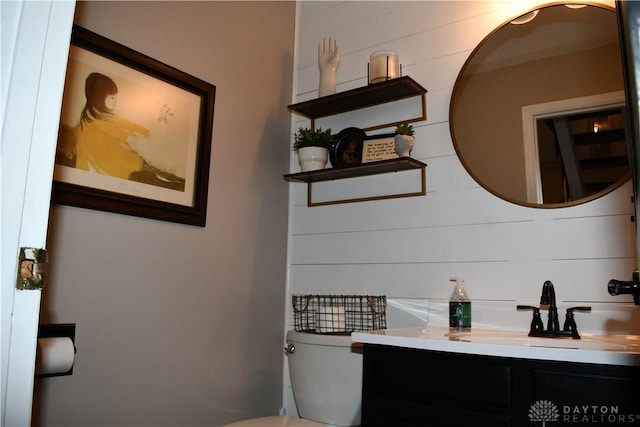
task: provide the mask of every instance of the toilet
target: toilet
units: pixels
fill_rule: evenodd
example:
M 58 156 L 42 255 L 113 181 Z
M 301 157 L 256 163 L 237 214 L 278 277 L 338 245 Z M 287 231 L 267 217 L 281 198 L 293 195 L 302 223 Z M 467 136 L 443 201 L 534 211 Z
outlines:
M 290 331 L 287 334 L 287 344 L 286 349 L 293 393 L 300 418 L 287 416 L 274 416 L 251 419 L 229 424 L 224 427 L 339 427 L 360 426 L 360 420 L 362 373 L 362 345 L 351 342 L 351 337 L 347 335 L 327 335 Z

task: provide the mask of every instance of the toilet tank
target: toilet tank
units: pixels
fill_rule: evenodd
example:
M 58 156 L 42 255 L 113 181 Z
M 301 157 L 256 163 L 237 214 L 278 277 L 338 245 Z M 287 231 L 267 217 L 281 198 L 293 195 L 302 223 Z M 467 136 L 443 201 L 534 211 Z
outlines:
M 291 331 L 287 333 L 288 362 L 294 398 L 299 415 L 303 418 L 335 426 L 360 426 L 360 417 L 362 386 L 362 344 L 352 342 L 350 335 L 327 335 Z

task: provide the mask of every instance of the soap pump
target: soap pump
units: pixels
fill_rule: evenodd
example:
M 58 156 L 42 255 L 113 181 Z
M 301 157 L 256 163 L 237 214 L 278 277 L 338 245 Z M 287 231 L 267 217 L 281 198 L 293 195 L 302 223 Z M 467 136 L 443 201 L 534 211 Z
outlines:
M 455 329 L 471 329 L 471 302 L 464 285 L 464 280 L 459 277 L 453 277 L 448 280 L 456 283 L 456 284 L 450 298 L 449 305 L 449 320 L 450 328 Z

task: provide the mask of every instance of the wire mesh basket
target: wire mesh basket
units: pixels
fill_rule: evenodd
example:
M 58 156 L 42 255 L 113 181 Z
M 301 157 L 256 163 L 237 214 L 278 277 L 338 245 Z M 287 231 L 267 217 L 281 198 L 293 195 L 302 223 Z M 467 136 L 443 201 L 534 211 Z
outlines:
M 323 334 L 349 334 L 355 331 L 362 331 L 382 329 L 386 329 L 386 296 L 350 295 L 292 295 L 294 329 L 298 331 L 311 332 Z

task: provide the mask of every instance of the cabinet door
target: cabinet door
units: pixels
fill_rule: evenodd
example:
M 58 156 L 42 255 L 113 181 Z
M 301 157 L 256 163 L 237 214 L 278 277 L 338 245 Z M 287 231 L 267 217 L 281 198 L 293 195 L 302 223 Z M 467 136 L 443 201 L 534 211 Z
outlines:
M 363 426 L 369 427 L 458 426 L 511 426 L 512 395 L 511 390 L 511 369 L 508 363 L 497 358 L 463 355 L 379 346 L 365 346 L 363 372 Z
M 631 367 L 552 362 L 541 364 L 536 362 L 530 370 L 531 384 L 528 393 L 524 394 L 522 401 L 528 412 L 533 411 L 543 402 L 548 402 L 556 412 L 557 417 L 556 422 L 574 427 L 599 425 L 618 426 L 640 423 L 640 367 Z M 520 419 L 524 423 L 524 418 Z
M 640 367 L 617 366 L 506 358 L 418 350 L 372 345 L 364 345 L 362 427 L 488 426 L 528 427 L 544 423 L 548 425 L 587 426 L 623 426 L 640 424 Z
M 493 412 L 484 408 L 474 409 L 453 401 L 445 405 L 426 396 L 419 402 L 407 399 L 400 395 L 393 398 L 386 397 L 378 398 L 365 395 L 363 402 L 362 427 L 489 427 L 513 427 L 512 418 L 508 413 Z

